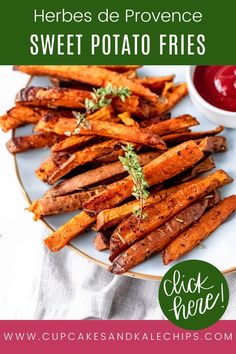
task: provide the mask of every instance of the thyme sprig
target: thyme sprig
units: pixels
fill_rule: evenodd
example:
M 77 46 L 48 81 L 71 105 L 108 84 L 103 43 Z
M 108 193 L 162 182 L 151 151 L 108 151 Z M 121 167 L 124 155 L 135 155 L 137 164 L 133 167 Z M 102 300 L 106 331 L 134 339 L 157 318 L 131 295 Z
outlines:
M 120 99 L 124 102 L 126 98 L 130 96 L 131 95 L 131 91 L 126 87 L 121 87 L 117 88 L 112 86 L 113 85 L 109 83 L 107 86 L 96 89 L 93 89 L 92 98 L 91 100 L 87 99 L 86 98 L 85 104 L 86 108 L 90 113 L 103 107 L 108 105 L 112 102 L 112 98 L 116 97 L 120 97 Z
M 96 89 L 93 89 L 92 95 L 92 99 L 85 99 L 85 113 L 73 112 L 76 119 L 76 127 L 73 132 L 72 135 L 80 134 L 80 127 L 88 128 L 89 130 L 90 126 L 88 119 L 87 121 L 87 116 L 92 113 L 104 107 L 109 105 L 114 97 L 118 97 L 124 102 L 126 98 L 131 95 L 131 91 L 126 87 L 120 87 L 118 88 L 114 87 L 109 83 L 107 86 Z M 66 135 L 71 135 L 70 132 L 65 132 Z
M 132 178 L 134 183 L 132 195 L 138 200 L 140 201 L 139 207 L 133 210 L 133 214 L 138 218 L 139 222 L 143 219 L 147 217 L 143 211 L 144 200 L 149 196 L 149 192 L 147 189 L 149 186 L 145 179 L 144 174 L 142 168 L 139 163 L 138 156 L 136 153 L 132 144 L 128 144 L 127 146 L 121 146 L 125 152 L 125 156 L 119 158 L 125 170 L 129 173 Z

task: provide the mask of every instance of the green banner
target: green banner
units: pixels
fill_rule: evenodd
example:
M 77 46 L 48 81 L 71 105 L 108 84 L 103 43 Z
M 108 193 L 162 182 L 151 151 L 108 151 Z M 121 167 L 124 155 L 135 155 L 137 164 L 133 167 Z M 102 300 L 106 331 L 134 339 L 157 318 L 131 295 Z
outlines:
M 191 0 L 147 1 L 133 0 L 116 2 L 111 0 L 93 1 L 47 1 L 43 0 L 30 2 L 23 1 L 13 3 L 9 1 L 1 4 L 0 19 L 0 39 L 1 49 L 0 64 L 163 64 L 236 64 L 235 37 L 235 25 L 236 2 L 232 0 L 217 2 L 202 0 Z

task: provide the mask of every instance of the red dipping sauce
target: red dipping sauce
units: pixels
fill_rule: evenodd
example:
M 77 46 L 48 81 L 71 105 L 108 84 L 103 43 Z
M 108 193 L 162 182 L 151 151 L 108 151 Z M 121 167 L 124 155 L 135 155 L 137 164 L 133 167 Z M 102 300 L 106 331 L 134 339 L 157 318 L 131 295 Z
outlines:
M 207 102 L 216 107 L 227 111 L 236 112 L 236 66 L 196 66 L 193 79 L 194 84 L 198 92 Z

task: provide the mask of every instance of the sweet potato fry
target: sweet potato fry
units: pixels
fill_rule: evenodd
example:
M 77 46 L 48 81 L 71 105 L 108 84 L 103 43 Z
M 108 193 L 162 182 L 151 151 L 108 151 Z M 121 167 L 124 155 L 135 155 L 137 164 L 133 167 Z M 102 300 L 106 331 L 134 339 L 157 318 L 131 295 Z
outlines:
M 120 98 L 114 98 L 112 101 L 112 105 L 114 109 L 118 112 L 123 112 L 127 111 L 128 112 L 132 114 L 130 115 L 143 119 L 147 119 L 158 116 L 161 116 L 160 112 L 159 103 L 157 104 L 153 102 L 150 102 L 139 97 L 134 95 L 130 95 L 132 96 L 126 98 L 125 102 L 121 101 Z M 179 100 L 181 99 L 180 97 Z M 168 111 L 164 112 L 165 113 Z
M 51 77 L 50 79 L 53 84 L 55 87 L 64 88 L 71 88 L 75 89 L 88 91 L 92 92 L 94 87 L 92 85 L 84 83 L 78 81 L 62 79 L 54 78 Z M 122 74 L 123 76 L 129 79 L 133 79 L 137 76 L 135 71 L 133 70 L 123 71 Z
M 113 150 L 113 151 L 103 156 L 101 156 L 97 158 L 93 161 L 95 166 L 99 166 L 107 164 L 114 162 L 117 162 L 120 156 L 124 156 L 124 151 L 118 144 Z M 140 145 L 136 145 L 136 152 L 138 153 L 141 147 Z M 163 152 L 159 151 L 157 151 L 161 154 Z
M 54 172 L 64 163 L 70 158 L 71 154 L 72 153 L 66 152 L 59 152 L 57 153 L 52 153 L 46 160 L 41 163 L 39 167 L 35 172 L 38 177 L 39 178 L 45 182 L 47 182 L 47 181 Z
M 52 83 L 54 87 L 63 88 L 70 88 L 79 90 L 83 90 L 92 92 L 93 90 L 93 86 L 88 84 L 83 83 L 76 81 L 68 80 L 64 79 L 60 79 L 53 77 L 51 77 L 50 80 Z
M 98 231 L 104 230 L 108 228 L 113 227 L 117 225 L 125 218 L 129 216 L 133 213 L 134 209 L 139 207 L 140 203 L 138 200 L 134 200 L 127 203 L 117 207 L 103 210 L 97 215 L 96 225 L 95 229 Z M 186 185 L 184 183 L 183 185 L 171 187 L 166 189 L 161 190 L 153 191 L 148 198 L 144 200 L 144 206 L 145 206 L 159 202 L 174 192 Z
M 224 152 L 228 150 L 227 139 L 223 136 L 214 136 L 212 137 L 207 137 L 203 139 L 196 140 L 203 152 L 207 154 L 212 153 Z
M 105 121 L 102 122 L 98 120 L 89 121 L 90 128 L 86 128 L 82 127 L 80 129 L 80 134 L 85 135 L 97 135 L 114 138 L 114 139 L 127 141 L 139 144 L 145 145 L 161 150 L 166 150 L 166 145 L 159 136 L 155 134 L 150 130 L 146 130 L 136 127 L 126 126 L 122 124 Z
M 169 134 L 164 136 L 163 139 L 166 143 L 169 146 L 174 145 L 190 140 L 195 140 L 207 137 L 216 135 L 220 133 L 224 130 L 224 127 L 223 126 L 219 126 L 213 130 L 202 132 L 195 132 L 179 133 Z
M 109 268 L 110 271 L 115 274 L 123 274 L 131 268 L 141 263 L 153 254 L 161 251 L 174 239 L 182 232 L 185 230 L 198 220 L 208 208 L 219 202 L 220 198 L 219 193 L 212 193 L 212 194 L 201 200 L 191 205 L 174 216 L 167 221 L 160 227 L 149 234 L 139 241 L 134 244 L 116 258 L 113 263 Z
M 202 173 L 207 172 L 215 168 L 215 164 L 214 159 L 210 156 L 208 156 L 203 159 L 190 169 L 186 171 L 175 177 L 172 181 L 170 179 L 170 184 L 175 183 L 181 183 L 186 182 L 192 179 L 198 175 Z
M 165 249 L 163 253 L 163 260 L 164 264 L 168 264 L 173 261 L 181 257 L 190 251 L 206 238 L 220 226 L 236 209 L 236 194 L 226 198 L 225 199 L 203 215 L 198 222 L 187 230 L 182 233 L 168 245 Z
M 54 153 L 47 158 L 39 167 L 35 172 L 39 179 L 40 179 L 45 182 L 47 182 L 47 181 L 54 172 L 57 171 L 58 168 L 70 158 L 71 154 L 72 153 L 62 152 L 57 152 L 59 153 Z
M 46 182 L 50 176 L 57 168 L 56 162 L 55 164 L 52 154 L 46 160 L 42 162 L 40 166 L 36 169 L 35 173 L 38 178 L 44 182 Z
M 169 76 L 151 77 L 139 77 L 135 79 L 135 82 L 137 82 L 148 88 L 153 92 L 160 94 L 164 87 L 166 82 L 170 82 L 173 81 L 175 76 L 173 75 L 167 75 Z
M 60 141 L 55 143 L 51 148 L 51 151 L 56 152 L 71 150 L 76 149 L 83 147 L 89 143 L 90 143 L 96 140 L 96 137 L 92 136 L 85 136 L 73 135 L 71 136 L 66 138 Z
M 26 107 L 19 105 L 17 105 L 11 109 L 4 115 L 0 117 L 0 126 L 3 132 L 7 132 L 12 129 L 14 129 L 17 127 L 27 124 L 34 124 L 38 122 L 44 115 L 48 113 L 48 110 L 44 109 Z
M 66 135 L 67 133 L 71 134 L 77 126 L 76 119 L 74 118 L 68 118 L 64 117 L 62 118 L 49 114 L 39 120 L 34 129 L 35 132 L 41 132 L 54 133 L 60 135 Z
M 127 79 L 132 80 L 136 78 L 137 76 L 137 72 L 134 70 L 130 69 L 130 70 L 122 72 L 122 75 L 126 77 Z
M 55 183 L 57 181 L 62 177 L 63 177 L 76 167 L 84 165 L 89 162 L 93 161 L 96 158 L 112 151 L 115 146 L 117 145 L 117 141 L 113 140 L 109 140 L 101 143 L 99 143 L 83 149 L 72 154 L 70 156 L 64 163 L 60 164 L 57 169 L 53 172 L 47 180 L 48 183 L 51 184 Z
M 172 217 L 185 208 L 196 201 L 204 197 L 216 189 L 232 181 L 232 180 L 223 170 L 219 170 L 214 173 L 202 178 L 197 179 L 196 183 L 191 183 L 177 191 L 158 203 L 149 205 L 143 208 L 143 211 L 147 217 L 137 222 L 137 217 L 133 215 L 123 221 L 117 228 L 111 237 L 110 246 L 111 253 L 110 258 L 111 262 L 123 251 L 136 241 L 140 240 L 145 236 L 159 227 L 170 218 Z
M 169 112 L 162 115 L 158 116 L 143 120 L 139 121 L 139 126 L 142 128 L 146 128 L 152 124 L 157 123 L 168 120 L 172 117 L 171 116 L 170 112 Z
M 163 136 L 168 134 L 171 132 L 177 131 L 194 126 L 198 125 L 199 123 L 196 118 L 195 118 L 190 115 L 183 115 L 178 117 L 152 124 L 145 128 L 146 131 L 150 130 L 154 133 L 160 135 L 158 136 Z M 187 139 L 190 140 L 192 139 Z
M 82 90 L 67 88 L 58 88 L 52 87 L 54 88 L 34 87 L 26 87 L 19 92 L 16 98 L 16 102 L 18 102 L 22 105 L 31 106 L 40 106 L 53 108 L 62 107 L 72 108 L 76 109 L 80 109 L 85 107 L 85 99 L 92 99 L 91 92 Z
M 95 248 L 99 251 L 103 251 L 109 249 L 110 242 L 110 238 L 114 229 L 108 229 L 102 232 L 98 232 L 96 235 L 94 239 L 94 244 Z
M 121 122 L 127 126 L 130 126 L 139 127 L 139 123 L 132 118 L 131 117 L 130 113 L 128 112 L 124 112 L 119 114 L 118 113 L 118 117 L 121 121 Z
M 71 66 L 59 65 L 53 65 L 49 66 L 45 65 L 26 66 L 20 65 L 22 66 L 16 66 L 15 69 L 26 73 L 30 75 L 43 75 L 78 81 L 85 83 L 90 84 L 96 87 L 103 87 L 110 83 L 116 87 L 126 87 L 130 89 L 132 93 L 136 95 L 144 98 L 150 101 L 157 102 L 157 95 L 153 93 L 147 88 L 140 84 L 132 81 L 126 78 L 122 75 L 118 73 L 100 67 L 90 66 L 75 65 Z
M 119 224 L 123 219 L 131 215 L 135 209 L 139 207 L 140 203 L 138 200 L 134 200 L 120 206 L 108 209 L 103 210 L 97 215 L 96 226 L 96 230 L 100 231 L 105 229 L 109 227 L 112 227 Z M 178 190 L 197 181 L 197 179 L 191 180 L 199 174 L 211 170 L 207 165 L 205 169 L 203 165 L 202 168 L 196 169 L 196 173 L 190 174 L 192 173 L 187 174 L 182 178 L 177 178 L 175 182 L 173 182 L 173 186 L 168 187 L 163 189 L 163 185 L 159 190 L 151 192 L 150 196 L 144 201 L 144 206 L 152 204 L 157 203 Z M 206 163 L 204 162 L 200 162 L 199 165 Z M 208 163 L 205 164 L 208 165 Z
M 144 166 L 143 170 L 146 181 L 151 186 L 155 184 L 161 183 L 185 170 L 193 165 L 203 158 L 203 153 L 194 141 L 188 141 L 190 142 L 183 143 L 161 155 Z M 117 205 L 126 199 L 132 194 L 133 184 L 133 179 L 129 176 L 124 179 L 107 186 L 107 190 L 85 202 L 83 207 L 88 212 L 96 214 L 105 209 L 108 209 Z
M 139 97 L 134 95 L 130 95 L 132 96 L 126 98 L 125 102 L 124 102 L 119 98 L 113 98 L 112 103 L 112 105 L 115 111 L 122 113 L 123 112 L 129 112 L 132 116 L 140 118 L 143 120 L 159 116 L 159 117 L 164 116 L 158 112 L 160 111 L 156 107 L 155 103 L 142 99 Z
M 59 136 L 53 133 L 46 134 L 48 133 L 44 133 L 40 134 L 35 134 L 27 136 L 23 136 L 15 137 L 11 138 L 6 144 L 8 151 L 13 154 L 23 152 L 31 149 L 42 148 L 47 146 L 49 147 L 59 140 Z
M 93 86 L 89 84 L 87 84 L 77 81 L 72 80 L 60 79 L 53 77 L 50 79 L 54 86 L 64 88 L 72 88 L 89 91 L 93 91 Z M 114 70 L 109 67 L 110 66 L 105 66 L 106 69 L 119 72 L 127 78 L 129 79 L 133 79 L 137 77 L 136 71 L 137 70 L 132 68 L 128 69 L 121 69 L 124 71 Z
M 68 212 L 76 211 L 77 210 L 82 209 L 83 202 L 105 189 L 105 186 L 100 186 L 91 190 L 83 191 L 64 196 L 52 197 L 48 197 L 46 196 L 40 199 L 36 200 L 29 206 L 28 210 L 34 214 L 34 219 L 37 220 L 44 216 L 60 214 Z
M 119 156 L 124 156 L 124 150 L 122 148 L 116 147 L 113 151 L 103 156 L 101 156 L 99 157 L 94 160 L 95 165 L 99 165 L 98 166 L 115 162 L 118 160 Z
M 137 116 L 135 117 L 143 118 L 158 115 L 156 114 L 155 105 L 154 107 L 147 102 L 143 100 L 141 100 L 138 96 L 132 95 L 131 96 L 126 98 L 125 102 L 124 102 L 118 98 L 114 98 L 112 101 L 112 105 L 115 110 L 116 111 L 121 113 L 125 112 L 129 112 L 132 116 Z
M 183 187 L 187 185 L 187 183 L 183 183 L 192 179 L 201 173 L 209 171 L 215 167 L 214 161 L 211 156 L 201 161 L 188 172 L 180 176 L 174 178 L 173 182 L 174 186 L 152 193 L 144 202 L 144 206 L 158 202 L 172 193 Z M 112 226 L 117 225 L 126 217 L 130 216 L 133 212 L 134 209 L 139 207 L 140 201 L 135 200 L 114 208 L 108 209 L 102 211 L 97 215 L 96 226 L 96 230 L 103 230 L 107 228 Z M 195 179 L 192 183 L 195 183 Z M 172 185 L 172 183 L 169 184 Z
M 55 252 L 58 251 L 65 246 L 75 237 L 80 234 L 84 231 L 94 222 L 96 218 L 94 217 L 89 216 L 86 212 L 82 211 L 82 212 L 71 219 L 66 223 L 60 227 L 57 231 L 54 232 L 44 240 L 44 241 L 46 245 L 50 250 Z
M 36 133 L 37 132 L 53 132 L 59 135 L 63 135 L 66 133 L 70 133 L 72 134 L 77 126 L 77 122 L 76 118 L 58 117 L 58 115 L 56 114 L 51 114 L 51 113 L 39 120 L 39 121 L 35 128 Z M 106 106 L 94 113 L 89 116 L 89 121 L 98 120 L 103 121 L 112 119 L 113 111 L 111 107 L 112 106 Z
M 125 172 L 122 164 L 118 161 L 107 165 L 102 166 L 97 168 L 83 173 L 62 182 L 58 184 L 58 185 L 47 191 L 46 195 L 49 196 L 54 197 L 67 194 L 95 184 L 102 183 L 115 175 L 119 175 Z M 142 166 L 148 163 L 160 154 L 157 152 L 149 152 L 151 153 L 146 153 L 139 155 L 139 162 L 141 166 Z
M 165 113 L 169 111 L 182 99 L 186 96 L 188 92 L 186 83 L 182 83 L 175 86 L 169 91 L 167 93 L 165 97 L 162 98 L 164 99 L 159 99 L 155 106 L 156 111 L 156 115 L 160 115 Z

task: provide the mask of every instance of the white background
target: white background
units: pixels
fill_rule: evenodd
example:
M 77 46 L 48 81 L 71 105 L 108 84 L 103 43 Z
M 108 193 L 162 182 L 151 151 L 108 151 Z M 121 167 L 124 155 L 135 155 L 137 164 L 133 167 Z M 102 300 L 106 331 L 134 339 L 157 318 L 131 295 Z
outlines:
M 42 250 L 40 239 L 42 232 L 42 225 L 33 223 L 31 216 L 24 211 L 26 203 L 17 183 L 13 168 L 13 162 L 12 158 L 8 153 L 5 147 L 5 142 L 10 138 L 10 134 L 1 134 L 0 155 L 0 192 L 0 236 L 0 272 L 1 278 L 0 314 L 1 318 L 28 318 L 32 316 L 33 310 L 33 297 L 36 296 L 37 277 L 40 273 L 40 269 L 41 265 L 40 258 Z M 15 93 L 26 83 L 27 78 L 22 75 L 13 72 L 10 67 L 0 66 L 0 109 L 2 114 L 13 105 Z

